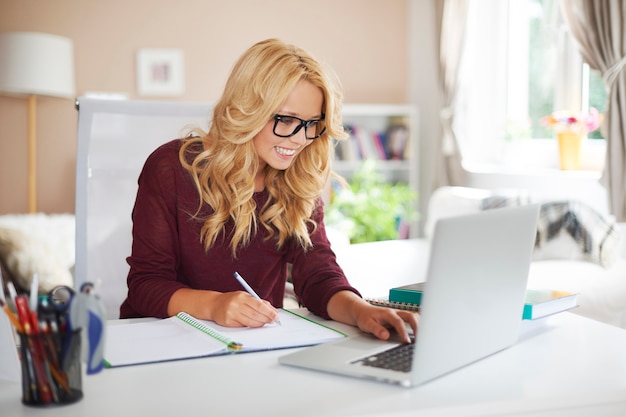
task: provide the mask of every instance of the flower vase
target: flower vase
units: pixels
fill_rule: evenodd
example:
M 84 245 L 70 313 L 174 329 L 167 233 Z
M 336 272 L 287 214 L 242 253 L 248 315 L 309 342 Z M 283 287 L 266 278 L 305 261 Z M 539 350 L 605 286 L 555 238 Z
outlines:
M 581 150 L 584 137 L 585 136 L 583 132 L 569 131 L 557 132 L 557 136 L 559 149 L 560 169 L 563 170 L 576 170 L 580 169 L 581 163 Z

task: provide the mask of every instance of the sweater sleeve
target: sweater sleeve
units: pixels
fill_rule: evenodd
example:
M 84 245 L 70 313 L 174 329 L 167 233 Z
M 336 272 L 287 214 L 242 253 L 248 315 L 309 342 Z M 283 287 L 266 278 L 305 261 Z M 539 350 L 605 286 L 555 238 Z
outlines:
M 336 257 L 330 246 L 325 229 L 324 221 L 323 202 L 319 199 L 311 219 L 316 221 L 317 227 L 311 235 L 313 248 L 305 251 L 298 245 L 293 244 L 292 251 L 293 255 L 292 278 L 296 295 L 302 304 L 314 313 L 329 320 L 327 309 L 328 300 L 336 293 L 343 290 L 351 291 L 360 296 L 359 292 L 350 285 L 343 271 L 336 261 Z
M 130 268 L 127 280 L 128 296 L 121 308 L 121 317 L 136 317 L 140 316 L 167 317 L 167 309 L 170 297 L 177 290 L 186 286 L 177 279 L 177 266 L 180 261 L 180 244 L 177 229 L 177 196 L 190 192 L 185 185 L 185 173 L 178 160 L 179 141 L 173 141 L 159 148 L 148 157 L 138 180 L 138 191 L 132 214 L 133 227 L 132 232 L 132 253 L 127 259 Z

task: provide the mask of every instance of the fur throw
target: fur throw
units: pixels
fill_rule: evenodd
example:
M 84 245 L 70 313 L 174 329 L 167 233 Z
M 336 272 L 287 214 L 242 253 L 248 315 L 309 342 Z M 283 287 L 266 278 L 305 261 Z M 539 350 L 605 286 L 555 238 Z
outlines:
M 74 215 L 54 215 L 34 214 L 32 215 L 8 215 L 0 216 L 0 261 L 5 272 L 19 290 L 29 290 L 33 275 L 37 274 L 39 281 L 39 292 L 45 292 L 57 285 L 66 285 L 73 286 L 72 270 L 75 259 L 75 228 Z

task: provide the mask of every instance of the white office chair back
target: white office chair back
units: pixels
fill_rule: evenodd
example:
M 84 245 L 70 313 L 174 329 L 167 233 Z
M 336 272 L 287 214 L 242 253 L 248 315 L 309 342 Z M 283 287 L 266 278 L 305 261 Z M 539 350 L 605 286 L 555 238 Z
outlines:
M 126 259 L 131 250 L 131 214 L 137 192 L 137 180 L 147 156 L 158 146 L 170 140 L 181 137 L 192 125 L 206 130 L 211 116 L 212 105 L 203 103 L 163 102 L 119 100 L 107 100 L 79 97 L 77 101 L 78 121 L 76 176 L 76 250 L 75 285 L 77 289 L 85 282 L 96 282 L 98 292 L 105 303 L 108 318 L 118 318 L 120 305 L 124 299 L 127 291 L 126 280 L 129 268 Z

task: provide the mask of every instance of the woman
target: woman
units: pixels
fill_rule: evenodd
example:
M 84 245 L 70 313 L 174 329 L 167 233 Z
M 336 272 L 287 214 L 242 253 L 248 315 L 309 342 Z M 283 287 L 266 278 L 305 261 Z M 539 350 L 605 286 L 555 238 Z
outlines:
M 350 285 L 336 261 L 325 232 L 321 193 L 330 176 L 332 148 L 331 137 L 343 140 L 346 136 L 341 124 L 341 91 L 331 74 L 303 50 L 275 39 L 270 39 L 255 44 L 238 60 L 214 109 L 210 130 L 164 144 L 149 156 L 139 177 L 139 186 L 133 214 L 133 252 L 129 258 L 128 295 L 121 307 L 121 317 L 166 317 L 184 311 L 198 318 L 214 321 L 221 325 L 259 327 L 278 320 L 277 308 L 282 306 L 289 263 L 295 291 L 301 303 L 320 316 L 353 325 L 382 339 L 388 339 L 392 327 L 408 342 L 409 338 L 405 323 L 417 331 L 417 314 L 372 306 Z M 232 275 L 240 273 L 263 301 L 251 296 Z

